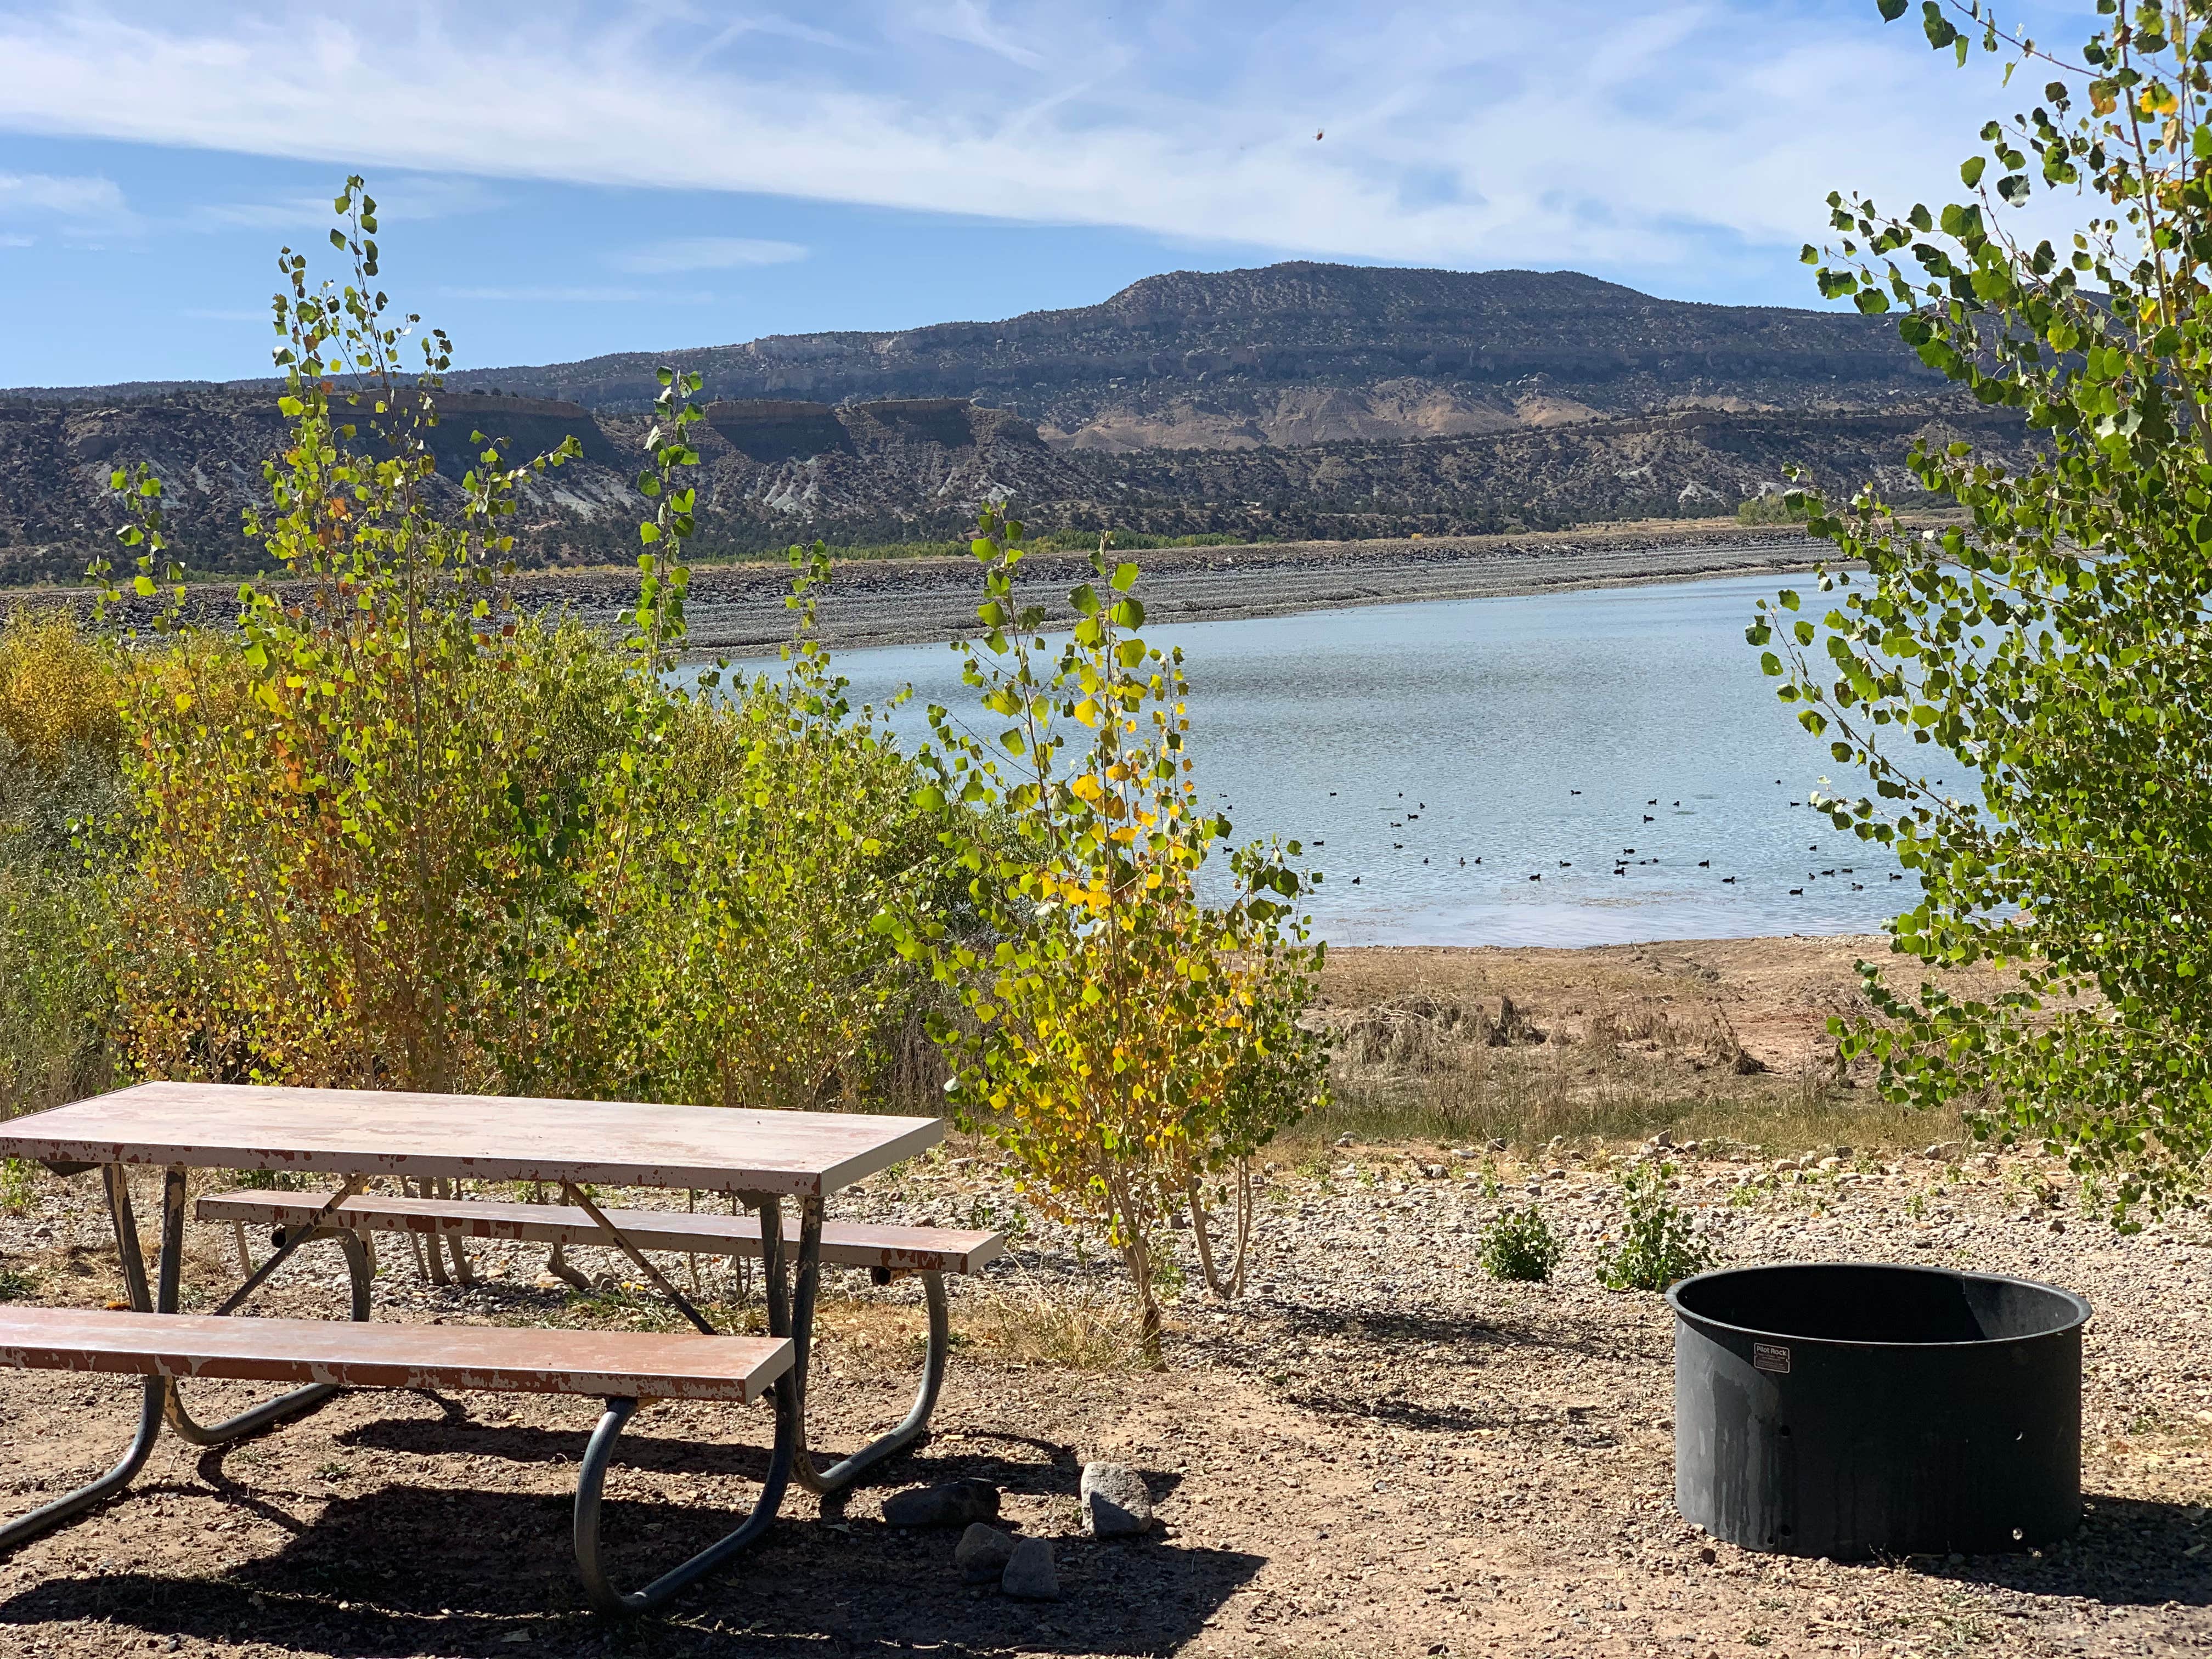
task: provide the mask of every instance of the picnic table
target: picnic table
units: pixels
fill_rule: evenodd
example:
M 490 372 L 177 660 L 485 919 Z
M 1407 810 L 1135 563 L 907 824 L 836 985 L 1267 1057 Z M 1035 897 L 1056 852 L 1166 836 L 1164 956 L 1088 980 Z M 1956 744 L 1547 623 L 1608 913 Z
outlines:
M 217 1444 L 312 1410 L 343 1386 L 458 1386 L 603 1395 L 606 1408 L 580 1468 L 575 1550 L 588 1595 L 603 1611 L 636 1611 L 659 1603 L 744 1550 L 772 1524 L 794 1469 L 804 1470 L 806 1372 L 829 1194 L 924 1151 L 943 1134 L 939 1119 L 549 1099 L 152 1082 L 0 1123 L 0 1155 L 39 1161 L 62 1174 L 101 1171 L 130 1310 L 27 1309 L 0 1310 L 0 1363 L 140 1373 L 144 1378 L 140 1430 L 125 1457 L 105 1476 L 0 1529 L 1 1551 L 82 1513 L 127 1486 L 150 1451 L 164 1422 L 194 1443 Z M 379 1176 L 544 1184 L 565 1194 L 575 1224 L 565 1236 L 607 1243 L 627 1255 L 700 1334 L 516 1330 L 228 1318 L 303 1244 L 328 1238 L 347 1251 L 356 1322 L 368 1320 L 369 1268 L 349 1206 Z M 775 1440 L 763 1487 L 750 1516 L 723 1539 L 635 1593 L 617 1589 L 600 1563 L 599 1497 L 619 1434 L 642 1397 L 748 1400 L 765 1391 L 774 1401 Z M 597 1185 L 683 1189 L 727 1196 L 755 1212 L 769 1337 L 723 1336 L 629 1236 L 642 1212 L 608 1213 L 586 1190 Z M 323 1175 L 337 1184 L 212 1316 L 178 1312 L 188 1169 Z M 190 1415 L 179 1385 L 184 1376 L 306 1382 L 302 1387 L 222 1423 L 203 1426 Z M 127 1171 L 135 1165 L 162 1170 L 161 1246 L 151 1280 L 143 1256 Z M 943 1316 L 933 1281 L 933 1333 Z

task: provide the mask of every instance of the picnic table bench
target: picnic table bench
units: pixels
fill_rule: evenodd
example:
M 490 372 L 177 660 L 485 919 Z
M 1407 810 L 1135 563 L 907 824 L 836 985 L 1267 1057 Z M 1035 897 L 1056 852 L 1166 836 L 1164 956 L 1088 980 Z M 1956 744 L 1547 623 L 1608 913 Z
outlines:
M 155 1083 L 0 1123 L 0 1155 L 36 1159 L 61 1172 L 102 1171 L 130 1310 L 0 1308 L 0 1365 L 143 1376 L 140 1428 L 124 1459 L 101 1478 L 0 1528 L 2 1552 L 87 1510 L 129 1485 L 165 1424 L 194 1443 L 217 1444 L 313 1410 L 342 1388 L 428 1388 L 594 1395 L 605 1403 L 580 1468 L 575 1504 L 576 1562 L 592 1606 L 608 1613 L 653 1607 L 746 1548 L 772 1524 L 790 1480 L 836 1492 L 925 1431 L 948 1347 L 942 1273 L 974 1271 L 1003 1248 L 997 1234 L 824 1223 L 826 1194 L 922 1151 L 943 1133 L 937 1119 L 532 1099 Z M 431 1231 L 620 1249 L 696 1328 L 689 1334 L 370 1325 L 368 1233 Z M 760 1494 L 744 1524 L 636 1592 L 618 1589 L 600 1559 L 600 1492 L 618 1437 L 642 1398 L 772 1402 L 775 1437 Z M 827 1470 L 813 1470 L 805 1434 L 807 1358 L 823 1261 L 922 1278 L 932 1334 L 916 1405 L 897 1428 Z M 340 1178 L 334 1192 L 309 1195 L 255 1190 L 202 1199 L 199 1218 L 270 1224 L 276 1248 L 211 1315 L 178 1313 L 188 1168 L 328 1173 Z M 646 1250 L 757 1255 L 762 1262 L 768 1337 L 722 1335 L 647 1256 Z M 299 1248 L 323 1239 L 345 1252 L 352 1289 L 350 1322 L 230 1317 Z M 565 1194 L 562 1206 L 390 1197 L 362 1190 L 380 1175 L 549 1184 Z M 202 1426 L 185 1407 L 180 1384 L 204 1376 L 295 1384 L 289 1392 L 222 1423 Z M 750 1215 L 602 1209 L 587 1190 L 593 1184 L 684 1188 L 727 1196 Z M 161 1245 L 150 1283 L 134 1217 L 128 1167 L 162 1169 Z
M 866 1269 L 879 1285 L 904 1273 L 920 1278 L 924 1293 L 927 1329 L 922 1373 L 913 1406 L 901 1424 L 830 1468 L 817 1470 L 802 1437 L 793 1475 L 809 1490 L 825 1494 L 847 1489 L 868 1470 L 906 1448 L 925 1432 L 939 1393 L 951 1341 L 944 1274 L 975 1273 L 1004 1251 L 1005 1235 L 988 1231 L 823 1222 L 819 1257 L 825 1263 Z M 370 1194 L 348 1196 L 326 1215 L 312 1197 L 256 1189 L 210 1195 L 197 1200 L 193 1212 L 199 1220 L 270 1226 L 280 1247 L 293 1230 L 313 1224 L 344 1233 L 457 1234 L 465 1237 L 564 1246 L 602 1244 L 608 1241 L 593 1213 L 578 1206 Z M 762 1255 L 761 1224 L 757 1216 L 613 1208 L 599 1212 L 635 1250 L 755 1257 Z M 796 1252 L 801 1239 L 795 1217 L 783 1222 L 785 1251 Z

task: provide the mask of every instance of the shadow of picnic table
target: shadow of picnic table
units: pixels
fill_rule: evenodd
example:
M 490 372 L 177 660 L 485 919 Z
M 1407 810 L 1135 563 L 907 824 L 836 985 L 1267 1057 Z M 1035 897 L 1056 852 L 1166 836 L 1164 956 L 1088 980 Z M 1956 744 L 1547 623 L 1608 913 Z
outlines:
M 1139 1655 L 1172 1650 L 1190 1641 L 1265 1562 L 1255 1554 L 1185 1546 L 1158 1534 L 1125 1541 L 1054 1537 L 1061 1600 L 1027 1604 L 964 1583 L 951 1565 L 958 1529 L 895 1530 L 867 1514 L 848 1520 L 794 1494 L 781 1523 L 754 1550 L 652 1619 L 610 1622 L 586 1611 L 574 1572 L 567 1494 L 449 1489 L 396 1482 L 331 1500 L 313 1524 L 292 1528 L 281 1548 L 216 1577 L 125 1571 L 46 1580 L 0 1601 L 0 1629 L 94 1619 L 155 1637 L 270 1643 L 340 1659 L 391 1654 L 480 1654 L 521 1645 L 538 1655 L 660 1652 L 672 1641 L 727 1638 L 747 1654 L 840 1655 L 984 1649 Z M 606 1506 L 607 1553 L 617 1581 L 639 1584 L 724 1534 L 738 1517 L 720 1506 L 610 1495 Z M 520 1462 L 574 1461 L 575 1437 L 523 1427 L 392 1419 L 348 1431 L 349 1443 Z M 977 1451 L 914 1458 L 883 1491 L 912 1482 L 976 1477 L 1017 1492 L 1075 1498 L 1076 1460 L 1060 1454 L 1044 1464 Z M 635 1470 L 757 1476 L 766 1455 L 757 1448 L 646 1437 L 627 1449 Z M 253 1508 L 258 1500 L 210 1455 L 199 1474 L 228 1498 Z M 1161 1472 L 1146 1472 L 1157 1493 L 1172 1484 Z M 127 1522 L 128 1495 L 110 1513 Z

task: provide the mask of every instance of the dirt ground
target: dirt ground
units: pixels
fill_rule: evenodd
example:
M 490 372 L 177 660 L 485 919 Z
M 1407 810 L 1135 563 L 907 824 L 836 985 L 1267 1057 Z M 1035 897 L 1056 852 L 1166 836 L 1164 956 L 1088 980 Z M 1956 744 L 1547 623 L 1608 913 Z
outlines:
M 2086 1508 L 2078 1538 L 2043 1554 L 1844 1565 L 1752 1554 L 1700 1538 L 1671 1508 L 1671 1334 L 1658 1297 L 1598 1288 L 1625 1149 L 1548 1149 L 1530 1164 L 1449 1147 L 1326 1145 L 1268 1170 L 1253 1289 L 1230 1309 L 1187 1291 L 1172 1304 L 1167 1368 L 1136 1370 L 1103 1273 L 1050 1226 L 1020 1224 L 1012 1255 L 956 1297 L 957 1355 L 931 1442 L 840 1507 L 794 1493 L 769 1542 L 659 1618 L 611 1626 L 583 1612 L 569 1558 L 569 1494 L 594 1401 L 367 1392 L 229 1451 L 198 1452 L 167 1437 L 130 1494 L 0 1561 L 0 1654 L 297 1656 L 568 1654 L 1522 1655 L 2145 1654 L 2212 1644 L 2212 1366 L 2203 1349 L 2212 1237 L 2161 1225 L 2125 1239 L 2083 1218 L 2063 1175 L 2027 1160 L 1851 1155 L 1802 1170 L 1705 1148 L 1680 1152 L 1679 1197 L 1727 1261 L 1870 1256 L 1995 1267 L 2067 1283 L 2094 1301 L 2084 1415 Z M 640 1417 L 610 1489 L 609 1538 L 630 1583 L 727 1529 L 763 1462 L 765 1412 L 665 1405 Z M 0 1371 L 0 1507 L 17 1514 L 106 1467 L 129 1437 L 137 1389 L 120 1381 Z M 912 1292 L 831 1274 L 813 1399 L 816 1443 L 838 1449 L 895 1419 L 909 1388 L 921 1319 Z M 1062 1600 L 1035 1606 L 964 1585 L 951 1565 L 955 1534 L 887 1528 L 878 1510 L 888 1492 L 957 1476 L 1000 1486 L 1007 1524 L 1055 1541 Z M 477 1246 L 481 1289 L 435 1290 L 387 1243 L 376 1316 L 406 1321 L 638 1323 L 658 1316 L 621 1288 L 580 1297 L 542 1274 L 542 1254 Z M 98 1305 L 117 1289 L 90 1178 L 39 1181 L 26 1214 L 0 1220 L 0 1285 L 20 1299 Z M 844 1194 L 836 1213 L 963 1224 L 1017 1215 L 988 1158 L 951 1147 Z M 1504 1203 L 1540 1206 L 1568 1246 L 1552 1285 L 1499 1284 L 1475 1266 L 1479 1229 Z M 1163 1525 L 1138 1540 L 1093 1543 L 1079 1535 L 1079 1468 L 1103 1456 L 1143 1472 Z M 301 1261 L 279 1276 L 269 1310 L 324 1314 L 339 1304 L 337 1267 Z M 238 1273 L 230 1232 L 195 1228 L 187 1282 L 204 1302 Z M 720 1267 L 702 1282 L 728 1318 L 746 1317 Z M 249 1390 L 203 1384 L 201 1403 Z

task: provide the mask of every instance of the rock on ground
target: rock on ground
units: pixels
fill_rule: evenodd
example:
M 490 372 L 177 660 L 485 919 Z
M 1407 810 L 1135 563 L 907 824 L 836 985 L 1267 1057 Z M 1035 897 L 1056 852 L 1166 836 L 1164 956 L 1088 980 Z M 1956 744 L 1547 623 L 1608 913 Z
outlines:
M 1011 1534 L 981 1522 L 970 1523 L 955 1548 L 954 1563 L 969 1583 L 986 1583 L 1001 1576 L 1015 1548 L 1015 1540 Z
M 896 1527 L 914 1528 L 960 1525 L 996 1518 L 1000 1510 L 999 1489 L 983 1481 L 961 1480 L 932 1487 L 910 1489 L 896 1494 L 884 1501 L 882 1511 L 884 1522 Z
M 1131 1535 L 1146 1532 L 1153 1523 L 1154 1516 L 1150 1494 L 1140 1476 L 1126 1466 L 1109 1462 L 1091 1462 L 1085 1466 L 1080 1478 L 1079 1491 L 1085 1531 L 1091 1536 L 1103 1538 Z
M 1057 1601 L 1059 1588 L 1054 1552 L 1050 1540 L 1039 1537 L 1028 1537 L 1015 1543 L 1001 1578 L 1001 1588 L 1007 1595 L 1024 1601 Z

